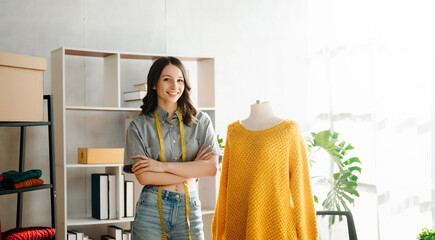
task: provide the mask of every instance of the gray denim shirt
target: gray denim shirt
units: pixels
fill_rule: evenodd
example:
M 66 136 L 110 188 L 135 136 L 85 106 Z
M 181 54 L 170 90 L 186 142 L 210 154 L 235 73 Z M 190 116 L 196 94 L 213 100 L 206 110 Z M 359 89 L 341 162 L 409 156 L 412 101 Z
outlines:
M 126 141 L 124 157 L 124 172 L 131 173 L 131 165 L 135 163 L 138 159 L 132 159 L 132 156 L 141 154 L 153 159 L 160 161 L 161 149 L 155 121 L 154 112 L 147 114 L 142 114 L 132 120 L 127 130 L 126 137 Z M 210 145 L 211 149 L 216 155 L 220 155 L 220 151 L 217 140 L 210 117 L 202 111 L 198 111 L 196 118 L 198 121 L 196 124 L 191 122 L 190 126 L 184 125 L 186 148 L 186 161 L 193 161 L 195 158 L 201 146 L 206 147 Z M 161 125 L 165 149 L 165 162 L 182 162 L 182 154 L 180 128 L 179 123 L 178 110 L 172 119 L 168 122 L 168 112 L 157 106 L 157 111 Z

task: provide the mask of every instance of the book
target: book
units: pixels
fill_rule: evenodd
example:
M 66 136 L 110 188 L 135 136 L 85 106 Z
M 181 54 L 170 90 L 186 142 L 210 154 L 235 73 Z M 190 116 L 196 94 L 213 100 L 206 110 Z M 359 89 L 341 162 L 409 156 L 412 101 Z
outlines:
M 79 240 L 83 240 L 84 238 L 84 233 L 82 232 L 80 232 L 76 230 L 70 230 L 67 232 L 75 235 L 75 238 L 73 239 Z M 69 237 L 68 238 L 69 240 Z
M 123 233 L 123 240 L 131 240 L 131 230 L 124 230 Z
M 125 205 L 124 201 L 125 203 L 124 195 L 123 197 L 124 191 L 124 184 L 125 178 L 124 174 L 122 174 L 118 177 L 120 178 L 119 181 L 121 183 L 120 186 L 119 193 L 123 195 L 121 196 L 120 201 L 120 211 L 119 216 L 123 217 L 124 215 Z
M 123 100 L 125 101 L 140 100 L 144 98 L 147 92 L 145 91 L 131 91 L 129 92 L 124 92 L 123 95 Z
M 70 231 L 67 231 L 67 240 L 77 240 L 77 238 L 76 234 Z
M 125 195 L 124 193 L 125 201 L 125 217 L 133 217 L 133 206 L 134 202 L 133 196 L 134 186 L 134 182 L 132 181 L 125 181 L 124 189 Z
M 134 90 L 139 91 L 147 91 L 147 83 L 139 83 L 141 84 L 136 84 L 133 86 Z
M 110 235 L 112 237 L 116 240 L 122 240 L 123 229 L 119 227 L 112 225 L 111 225 L 107 227 L 107 235 Z
M 108 175 L 106 174 L 91 174 L 91 186 L 92 196 L 91 194 L 92 202 L 92 216 L 93 218 L 102 219 L 108 219 L 109 215 L 108 216 L 109 205 L 108 207 L 109 192 Z
M 108 175 L 109 185 L 109 196 L 108 200 L 109 202 L 109 219 L 113 219 L 117 217 L 116 214 L 117 193 L 116 188 L 116 175 Z

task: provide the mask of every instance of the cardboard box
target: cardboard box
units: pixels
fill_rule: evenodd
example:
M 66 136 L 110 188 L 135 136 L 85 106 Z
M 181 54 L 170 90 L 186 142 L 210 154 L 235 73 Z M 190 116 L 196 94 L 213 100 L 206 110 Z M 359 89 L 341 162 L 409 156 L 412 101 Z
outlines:
M 25 55 L 2 52 L 0 52 L 0 121 L 16 121 L 20 122 L 43 121 L 44 116 L 43 101 L 43 92 L 44 72 L 46 69 L 46 59 L 44 58 L 36 57 Z
M 78 148 L 78 163 L 81 164 L 123 164 L 124 160 L 124 148 Z

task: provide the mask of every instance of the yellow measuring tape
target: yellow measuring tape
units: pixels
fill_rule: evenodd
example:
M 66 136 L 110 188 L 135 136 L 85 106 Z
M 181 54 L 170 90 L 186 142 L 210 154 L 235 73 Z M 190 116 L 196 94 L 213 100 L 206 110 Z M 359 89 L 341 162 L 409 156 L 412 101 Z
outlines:
M 186 162 L 186 150 L 185 137 L 183 119 L 181 110 L 178 106 L 178 113 L 180 129 L 181 140 L 182 150 L 182 158 L 183 162 Z M 161 162 L 165 162 L 165 151 L 162 130 L 159 117 L 158 117 L 157 108 L 154 112 L 155 117 L 156 125 L 158 132 L 161 150 L 161 156 L 160 158 Z M 167 239 L 166 234 L 163 215 L 162 204 L 162 186 L 158 186 L 158 205 L 160 218 L 161 222 L 163 238 L 165 240 Z M 189 239 L 191 240 L 190 225 L 190 215 L 189 202 L 190 198 L 187 183 L 185 180 L 184 185 L 185 191 L 186 213 L 189 235 Z

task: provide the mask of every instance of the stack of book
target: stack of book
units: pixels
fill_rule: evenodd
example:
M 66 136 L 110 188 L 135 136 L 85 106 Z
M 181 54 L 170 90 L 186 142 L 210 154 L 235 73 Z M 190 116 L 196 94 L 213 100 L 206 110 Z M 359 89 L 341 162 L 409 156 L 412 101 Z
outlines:
M 80 232 L 76 230 L 68 230 L 67 233 L 67 240 L 90 240 L 93 238 L 91 238 L 82 232 Z
M 107 235 L 105 235 L 101 236 L 101 239 L 104 240 L 131 240 L 131 231 L 129 230 L 123 230 L 122 228 L 115 226 L 112 225 L 107 227 Z
M 117 179 L 116 175 L 104 174 L 94 173 L 96 174 L 91 174 L 92 208 L 92 217 L 98 219 L 116 219 L 117 217 L 116 213 L 117 199 L 118 193 L 116 187 L 116 183 Z M 124 180 L 124 175 L 120 175 L 121 181 L 125 184 L 121 184 L 120 188 L 121 200 L 120 204 L 121 208 L 120 217 L 133 217 L 133 203 L 134 205 L 133 194 L 134 182 Z
M 131 240 L 131 230 L 125 230 L 119 227 L 112 225 L 111 225 L 107 227 L 107 234 L 101 236 L 101 240 Z M 94 239 L 90 237 L 84 233 L 76 230 L 68 230 L 67 233 L 67 240 L 91 240 Z
M 142 99 L 146 96 L 147 90 L 147 83 L 140 83 L 142 84 L 137 84 L 132 87 L 134 87 L 134 91 L 124 92 L 123 95 L 123 99 L 125 103 L 124 105 L 125 107 L 134 108 L 138 108 L 143 104 Z

